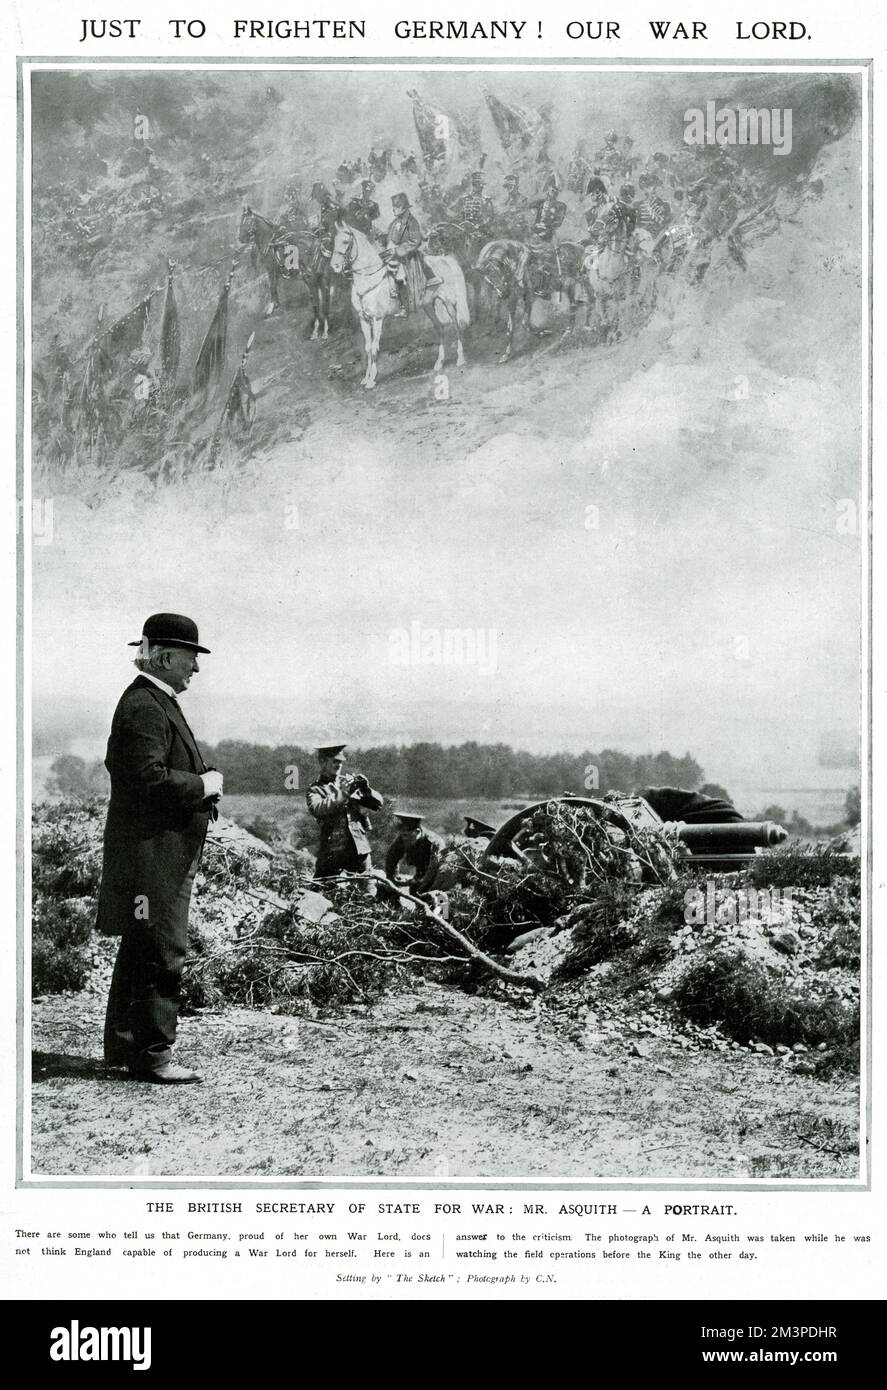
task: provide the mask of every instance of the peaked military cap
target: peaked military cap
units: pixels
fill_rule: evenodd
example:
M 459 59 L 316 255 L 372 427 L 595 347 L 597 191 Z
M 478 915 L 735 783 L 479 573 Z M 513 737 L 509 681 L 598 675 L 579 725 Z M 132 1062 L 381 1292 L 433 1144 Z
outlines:
M 488 835 L 492 836 L 496 833 L 494 827 L 487 824 L 482 821 L 470 816 L 464 817 L 467 835 Z

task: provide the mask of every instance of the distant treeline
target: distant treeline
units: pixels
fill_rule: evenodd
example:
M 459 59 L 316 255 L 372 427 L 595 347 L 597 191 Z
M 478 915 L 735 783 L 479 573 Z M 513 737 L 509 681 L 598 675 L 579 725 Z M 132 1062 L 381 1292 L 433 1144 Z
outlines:
M 471 741 L 454 747 L 422 742 L 400 747 L 392 745 L 347 750 L 348 768 L 364 773 L 372 785 L 386 796 L 499 799 L 510 796 L 527 797 L 586 791 L 630 790 L 649 785 L 668 785 L 696 789 L 703 780 L 703 768 L 688 754 L 679 758 L 667 752 L 635 757 L 610 749 L 597 752 L 534 754 L 502 744 L 481 744 Z M 318 762 L 315 750 L 289 745 L 271 747 L 228 739 L 204 750 L 207 761 L 224 772 L 226 793 L 280 792 L 308 786 L 315 776 Z
M 666 752 L 635 757 L 613 750 L 595 753 L 535 755 L 511 749 L 507 744 L 483 745 L 471 742 L 454 747 L 426 743 L 350 750 L 348 768 L 363 772 L 384 797 L 499 800 L 511 797 L 524 801 L 567 792 L 636 791 L 649 786 L 679 786 L 731 801 L 730 791 L 714 783 L 702 783 L 703 771 L 689 754 L 679 759 Z M 207 761 L 224 772 L 226 793 L 278 793 L 306 788 L 316 775 L 316 752 L 288 744 L 276 748 L 231 740 L 203 748 Z M 108 776 L 101 760 L 89 762 L 74 754 L 63 754 L 52 762 L 44 789 L 50 794 L 83 799 L 108 793 Z M 792 835 L 802 836 L 859 824 L 861 811 L 859 786 L 847 792 L 843 821 L 830 826 L 814 826 L 798 813 L 778 805 L 742 808 L 755 819 L 771 819 L 785 826 Z

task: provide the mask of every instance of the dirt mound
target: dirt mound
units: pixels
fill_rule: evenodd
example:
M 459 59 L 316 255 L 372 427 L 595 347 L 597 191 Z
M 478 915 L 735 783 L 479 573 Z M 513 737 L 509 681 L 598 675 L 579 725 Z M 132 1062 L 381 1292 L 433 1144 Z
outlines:
M 530 829 L 540 836 L 557 831 L 559 850 L 550 863 L 484 859 L 482 847 L 452 840 L 444 859 L 451 887 L 431 905 L 399 899 L 380 883 L 353 878 L 319 886 L 304 852 L 272 847 L 228 820 L 215 823 L 194 886 L 190 955 L 185 978 L 185 1010 L 246 1006 L 314 1017 L 319 1009 L 371 1003 L 414 986 L 417 978 L 455 985 L 471 994 L 509 994 L 528 1003 L 537 988 L 544 1004 L 572 1033 L 581 1017 L 585 1038 L 620 1037 L 632 1046 L 646 1035 L 684 1039 L 689 1048 L 775 1051 L 800 1068 L 836 1062 L 850 1063 L 859 1028 L 859 862 L 824 850 L 759 856 L 749 872 L 694 877 L 657 837 L 646 884 L 636 882 L 617 854 L 609 876 L 600 868 L 616 846 L 602 840 L 591 857 L 574 811 L 569 826 L 537 817 Z M 91 931 L 98 885 L 103 805 L 96 802 L 35 808 L 34 885 L 35 994 L 102 987 L 114 950 Z

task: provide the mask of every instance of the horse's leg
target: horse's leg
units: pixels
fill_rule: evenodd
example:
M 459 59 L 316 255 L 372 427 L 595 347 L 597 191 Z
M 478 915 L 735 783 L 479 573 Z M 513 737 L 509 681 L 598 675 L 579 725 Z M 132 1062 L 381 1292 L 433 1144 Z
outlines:
M 383 318 L 379 317 L 372 320 L 370 348 L 370 366 L 368 372 L 368 378 L 365 384 L 367 389 L 374 389 L 376 384 L 377 368 L 377 360 L 383 322 Z
M 323 338 L 325 342 L 329 336 L 329 319 L 332 290 L 329 277 L 325 276 L 321 286 L 322 302 Z
M 500 364 L 506 363 L 512 355 L 514 338 L 518 295 L 514 287 L 504 299 L 507 310 L 506 332 L 507 338 L 505 350 L 499 359 Z
M 562 336 L 565 338 L 571 335 L 574 331 L 578 305 L 576 298 L 576 286 L 574 281 L 567 280 L 563 291 L 566 295 L 568 304 L 568 322 Z
M 438 354 L 432 370 L 433 375 L 440 373 L 444 365 L 446 345 L 446 325 L 439 312 L 442 307 L 448 312 L 447 307 L 439 299 L 434 299 L 431 303 L 423 306 L 427 316 L 436 330 L 438 341 Z
M 279 275 L 279 269 L 276 259 L 272 254 L 267 264 L 267 269 L 269 285 L 270 300 L 264 316 L 269 317 L 275 313 L 279 307 L 278 283 Z
M 315 341 L 319 338 L 320 330 L 320 282 L 316 275 L 312 281 L 311 290 L 313 317 L 312 331 L 310 337 L 310 341 Z
M 370 320 L 361 314 L 360 319 L 360 324 L 363 336 L 365 356 L 365 372 L 360 384 L 364 387 L 368 387 L 372 360 L 372 328 Z

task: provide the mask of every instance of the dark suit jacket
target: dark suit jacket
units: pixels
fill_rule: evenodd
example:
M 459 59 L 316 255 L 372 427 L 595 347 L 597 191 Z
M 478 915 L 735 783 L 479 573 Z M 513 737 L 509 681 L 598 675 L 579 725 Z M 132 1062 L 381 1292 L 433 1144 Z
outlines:
M 207 767 L 178 704 L 145 677 L 138 676 L 122 695 L 114 714 L 105 763 L 111 779 L 111 793 L 104 835 L 104 852 L 97 927 L 105 935 L 120 935 L 126 926 L 145 919 L 136 917 L 136 899 L 147 899 L 148 921 L 159 922 L 174 903 L 203 844 L 211 810 L 200 775 Z

